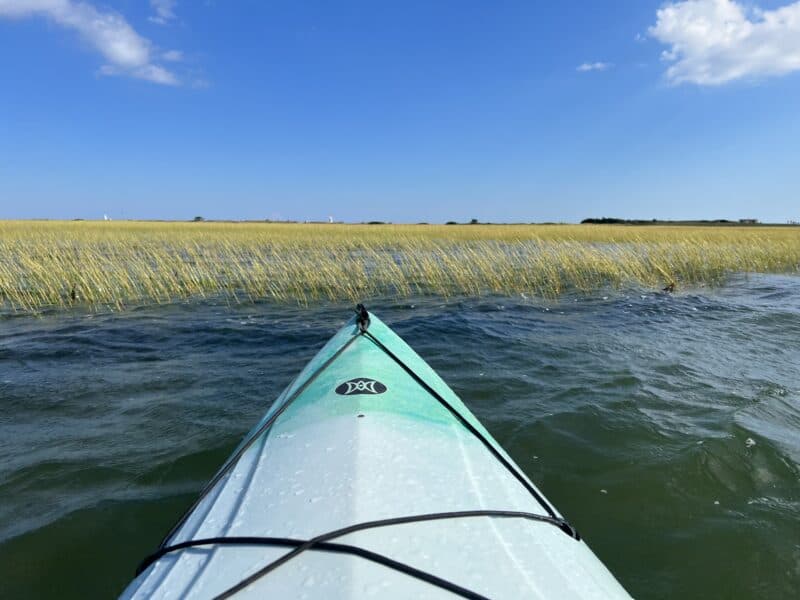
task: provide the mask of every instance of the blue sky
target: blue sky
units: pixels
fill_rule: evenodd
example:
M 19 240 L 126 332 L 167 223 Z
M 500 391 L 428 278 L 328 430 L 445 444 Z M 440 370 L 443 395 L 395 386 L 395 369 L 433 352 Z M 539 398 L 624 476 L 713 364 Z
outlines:
M 800 219 L 800 2 L 766 1 L 744 4 L 732 0 L 564 2 L 412 1 L 319 2 L 210 0 L 0 0 L 0 218 L 189 218 L 274 219 L 418 222 L 476 219 L 494 221 L 576 221 L 593 215 L 638 218 L 754 218 L 778 222 Z

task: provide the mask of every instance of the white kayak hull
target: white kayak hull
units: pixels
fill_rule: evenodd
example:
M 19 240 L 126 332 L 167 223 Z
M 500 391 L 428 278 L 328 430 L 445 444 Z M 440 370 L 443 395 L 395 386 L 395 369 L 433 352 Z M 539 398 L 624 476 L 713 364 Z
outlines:
M 245 448 L 165 541 L 166 546 L 198 539 L 250 536 L 307 540 L 324 533 L 368 521 L 434 513 L 487 510 L 524 512 L 552 520 L 561 518 L 436 373 L 384 324 L 373 317 L 368 331 L 395 356 L 391 356 L 351 323 L 336 335 L 281 396 L 240 449 Z M 452 583 L 479 596 L 491 598 L 626 598 L 630 597 L 584 542 L 551 522 L 519 518 L 475 516 L 391 525 L 353 532 L 332 541 L 373 552 Z M 234 593 L 236 598 L 437 598 L 456 597 L 451 591 L 362 557 L 310 548 Z M 290 551 L 291 547 L 204 545 L 168 552 L 153 562 L 124 591 L 122 598 L 214 598 Z M 411 367 L 419 379 L 410 375 L 399 362 Z M 449 411 L 430 391 L 453 409 Z

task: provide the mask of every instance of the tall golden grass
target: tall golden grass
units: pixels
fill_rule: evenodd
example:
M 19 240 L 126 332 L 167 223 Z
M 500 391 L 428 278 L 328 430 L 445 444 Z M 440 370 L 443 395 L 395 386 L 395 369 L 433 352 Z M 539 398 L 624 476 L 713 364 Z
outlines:
M 515 294 L 555 298 L 566 290 L 588 291 L 604 287 L 718 284 L 730 273 L 797 273 L 800 266 L 800 228 L 748 227 L 562 225 L 352 225 L 330 224 L 97 222 L 0 221 L 0 302 L 11 310 L 27 312 L 79 304 L 120 309 L 133 304 L 170 302 L 181 298 L 225 295 L 234 301 L 265 299 L 306 304 L 324 299 L 355 301 L 377 296 Z

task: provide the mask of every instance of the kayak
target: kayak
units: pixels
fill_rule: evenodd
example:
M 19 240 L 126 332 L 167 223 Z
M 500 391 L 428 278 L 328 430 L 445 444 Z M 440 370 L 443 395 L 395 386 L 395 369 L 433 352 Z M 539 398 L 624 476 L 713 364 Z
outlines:
M 142 564 L 121 598 L 416 598 L 629 598 L 628 594 L 572 527 L 523 472 L 436 372 L 385 324 L 359 304 L 355 315 L 319 352 L 271 406 L 156 549 Z

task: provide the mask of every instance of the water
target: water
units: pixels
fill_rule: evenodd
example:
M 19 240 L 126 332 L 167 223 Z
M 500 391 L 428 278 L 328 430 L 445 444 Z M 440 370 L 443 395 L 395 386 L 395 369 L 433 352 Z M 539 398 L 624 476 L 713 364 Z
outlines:
M 724 288 L 667 294 L 606 292 L 592 297 L 568 297 L 556 304 L 506 297 L 460 300 L 423 299 L 374 301 L 369 306 L 428 360 L 581 533 L 634 597 L 788 598 L 800 585 L 800 277 L 761 276 L 735 279 Z M 121 592 L 139 560 L 151 550 L 279 392 L 348 317 L 349 306 L 327 305 L 311 309 L 260 304 L 234 307 L 208 302 L 144 308 L 121 314 L 53 314 L 38 318 L 5 315 L 0 325 L 0 597 L 106 598 Z

